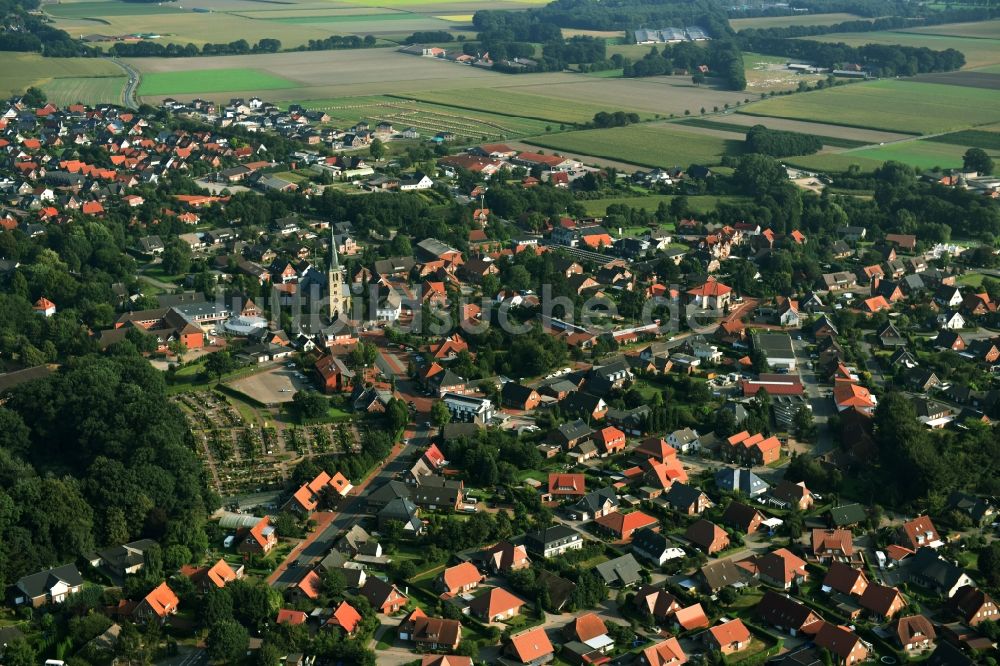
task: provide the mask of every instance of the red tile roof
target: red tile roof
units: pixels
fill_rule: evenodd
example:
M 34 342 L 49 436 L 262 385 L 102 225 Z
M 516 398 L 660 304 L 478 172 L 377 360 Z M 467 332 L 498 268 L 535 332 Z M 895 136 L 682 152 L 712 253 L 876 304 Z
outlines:
M 511 636 L 511 647 L 514 653 L 522 663 L 530 663 L 542 657 L 553 653 L 554 649 L 543 628 L 539 627 L 515 636 Z
M 348 634 L 352 634 L 362 619 L 361 614 L 352 606 L 345 601 L 342 601 L 333 612 L 327 623 L 329 625 L 342 627 Z
M 162 618 L 177 611 L 179 600 L 176 595 L 164 581 L 146 596 L 144 600 L 156 615 Z
M 305 623 L 308 617 L 306 613 L 302 611 L 289 609 L 279 609 L 276 620 L 276 624 L 281 624 L 300 625 Z

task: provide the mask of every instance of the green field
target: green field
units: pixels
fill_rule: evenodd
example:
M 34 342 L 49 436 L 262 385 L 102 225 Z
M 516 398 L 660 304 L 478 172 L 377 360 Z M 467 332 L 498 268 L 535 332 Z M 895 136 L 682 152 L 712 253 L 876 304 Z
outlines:
M 139 95 L 174 95 L 249 90 L 270 90 L 296 87 L 298 84 L 282 77 L 248 68 L 235 68 L 233 69 L 220 69 L 146 73 L 142 75 L 139 91 Z
M 990 65 L 1000 64 L 1000 39 L 991 39 L 950 36 L 942 34 L 924 34 L 913 31 L 880 31 L 863 33 L 836 33 L 805 38 L 810 40 L 837 43 L 842 42 L 850 46 L 862 46 L 868 44 L 895 44 L 914 47 L 925 47 L 934 50 L 956 49 L 964 54 L 966 58 L 965 70 Z M 940 33 L 947 26 L 933 26 L 932 29 Z
M 22 93 L 30 86 L 43 86 L 59 79 L 88 79 L 94 77 L 94 84 L 100 93 L 94 97 L 87 96 L 82 99 L 88 102 L 105 101 L 99 97 L 106 92 L 104 78 L 122 76 L 123 72 L 119 67 L 106 60 L 94 58 L 47 58 L 34 54 L 8 52 L 3 54 L 4 67 L 0 68 L 0 96 L 5 97 Z M 71 84 L 59 84 L 62 91 L 73 86 Z
M 772 98 L 744 107 L 743 113 L 758 116 L 769 116 L 892 131 L 922 134 L 939 133 L 1000 121 L 1000 91 L 956 86 L 949 86 L 945 94 L 940 85 L 899 80 L 882 80 L 872 82 L 858 83 L 817 91 Z
M 97 104 L 102 103 L 121 104 L 123 91 L 126 81 L 126 76 L 117 77 L 78 77 L 53 79 L 49 82 L 42 84 L 41 88 L 50 102 L 62 106 L 76 103 Z
M 544 133 L 550 125 L 544 121 L 472 111 L 391 96 L 362 96 L 298 102 L 307 108 L 323 111 L 329 115 L 331 125 L 343 127 L 364 120 L 370 123 L 389 121 L 400 130 L 412 126 L 426 137 L 441 131 L 452 131 L 461 138 L 473 141 L 507 139 Z
M 938 35 L 988 39 L 1000 39 L 1000 20 L 993 20 L 969 23 L 960 23 L 939 25 L 908 29 L 903 32 L 930 35 Z
M 488 111 L 498 114 L 532 118 L 555 123 L 583 123 L 590 122 L 598 111 L 628 109 L 627 101 L 616 100 L 607 104 L 591 103 L 549 98 L 535 94 L 511 91 L 504 89 L 474 88 L 472 89 L 419 92 L 411 93 L 407 96 L 423 101 L 475 111 Z M 649 118 L 650 114 L 641 114 Z
M 880 161 L 860 157 L 855 153 L 825 153 L 806 156 L 782 158 L 783 163 L 800 168 L 818 171 L 839 172 L 846 171 L 853 165 L 857 165 L 863 171 L 869 172 L 880 166 Z
M 668 123 L 634 125 L 620 128 L 577 131 L 526 139 L 526 142 L 556 150 L 562 150 L 650 167 L 668 167 L 678 165 L 686 168 L 693 163 L 712 165 L 719 163 L 723 155 L 735 155 L 741 152 L 743 142 L 693 133 Z
M 757 29 L 778 27 L 824 25 L 833 25 L 849 21 L 862 20 L 863 17 L 848 13 L 820 13 L 816 14 L 800 14 L 789 16 L 777 16 L 735 19 L 730 19 L 730 26 L 737 31 L 749 28 L 757 28 Z
M 99 18 L 111 16 L 127 16 L 178 13 L 182 11 L 176 4 L 162 3 L 108 2 L 96 1 L 94 2 L 82 2 L 51 4 L 45 6 L 45 11 L 53 16 L 68 18 Z
M 932 137 L 927 140 L 932 142 L 962 146 L 977 147 L 987 150 L 1000 150 L 1000 132 L 979 130 L 965 130 Z
M 669 203 L 677 196 L 673 195 L 650 195 L 620 198 L 610 198 L 586 200 L 580 202 L 585 208 L 587 215 L 596 216 L 604 216 L 608 206 L 614 204 L 625 205 L 633 208 L 644 209 L 650 212 L 655 212 L 661 202 Z M 719 203 L 740 201 L 745 199 L 737 196 L 721 196 L 706 195 L 702 196 L 686 196 L 690 209 L 696 212 L 704 213 L 714 210 Z
M 269 20 L 286 23 L 314 24 L 319 23 L 342 23 L 405 20 L 411 20 L 426 18 L 409 12 L 382 12 L 384 13 L 353 15 L 314 15 L 294 16 L 275 18 Z M 431 17 L 435 20 L 440 20 L 435 17 Z
M 962 156 L 968 148 L 964 146 L 935 142 L 924 140 L 916 140 L 894 143 L 883 146 L 852 151 L 843 155 L 881 161 L 892 160 L 909 164 L 920 169 L 931 169 L 935 167 L 948 168 L 962 167 Z M 998 151 L 990 151 L 994 159 L 998 159 Z

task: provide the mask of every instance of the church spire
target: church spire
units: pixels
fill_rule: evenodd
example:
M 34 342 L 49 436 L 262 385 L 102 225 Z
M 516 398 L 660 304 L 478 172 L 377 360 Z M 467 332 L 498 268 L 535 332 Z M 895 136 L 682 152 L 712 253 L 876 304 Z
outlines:
M 334 227 L 331 224 L 331 259 L 330 268 L 335 271 L 340 269 L 337 247 L 336 236 Z

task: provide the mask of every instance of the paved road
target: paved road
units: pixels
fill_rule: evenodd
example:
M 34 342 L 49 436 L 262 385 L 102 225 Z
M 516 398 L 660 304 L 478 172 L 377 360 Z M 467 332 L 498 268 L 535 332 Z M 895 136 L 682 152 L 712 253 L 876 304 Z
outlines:
M 105 57 L 105 59 L 113 63 L 122 69 L 125 73 L 128 79 L 122 95 L 122 99 L 123 105 L 129 108 L 136 109 L 140 106 L 136 94 L 141 78 L 139 72 L 129 65 L 117 58 Z
M 405 445 L 398 445 L 382 467 L 357 488 L 355 492 L 343 501 L 331 521 L 303 548 L 294 550 L 281 566 L 278 575 L 269 580 L 274 587 L 283 588 L 297 581 L 305 574 L 305 570 L 329 551 L 340 533 L 353 526 L 366 516 L 365 509 L 365 500 L 372 490 L 377 489 L 397 475 L 407 469 L 414 454 L 428 445 L 431 433 L 425 429 L 419 429 Z
M 809 367 L 811 361 L 807 348 L 807 343 L 803 340 L 793 340 L 793 347 L 796 357 L 796 363 L 803 385 L 806 396 L 812 408 L 813 418 L 817 426 L 818 440 L 812 451 L 813 456 L 821 456 L 831 451 L 836 447 L 828 427 L 829 417 L 835 413 L 835 407 L 828 389 L 821 387 L 819 377 L 814 370 Z

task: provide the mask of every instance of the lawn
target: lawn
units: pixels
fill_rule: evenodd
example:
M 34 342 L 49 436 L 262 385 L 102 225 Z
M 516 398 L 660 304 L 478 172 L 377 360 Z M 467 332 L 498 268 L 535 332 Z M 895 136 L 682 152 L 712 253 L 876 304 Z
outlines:
M 981 286 L 985 276 L 980 273 L 967 273 L 957 277 L 957 282 L 962 285 L 971 287 L 978 290 Z
M 694 133 L 669 123 L 635 125 L 619 128 L 577 131 L 548 136 L 525 139 L 529 143 L 556 150 L 563 150 L 650 167 L 688 166 L 694 163 L 713 165 L 719 164 L 723 155 L 740 155 L 743 142 Z
M 41 88 L 51 103 L 61 106 L 77 103 L 96 104 L 102 103 L 121 104 L 126 77 L 122 76 L 112 77 L 79 77 L 57 78 L 43 84 Z
M 751 115 L 777 117 L 918 134 L 939 133 L 1000 121 L 1000 91 L 966 87 L 950 86 L 945 93 L 937 84 L 897 80 L 881 80 L 870 82 L 849 84 L 824 90 L 771 98 L 745 106 L 742 112 Z
M 676 195 L 650 195 L 620 198 L 610 198 L 587 200 L 580 201 L 586 211 L 587 215 L 596 216 L 604 216 L 608 206 L 614 204 L 625 205 L 634 208 L 642 208 L 654 213 L 662 201 L 668 203 L 674 199 Z M 688 206 L 695 212 L 704 213 L 714 210 L 720 202 L 733 202 L 740 201 L 742 197 L 730 196 L 723 196 L 706 195 L 702 196 L 687 196 Z
M 859 157 L 863 159 L 872 159 L 880 161 L 893 160 L 908 164 L 921 169 L 931 169 L 935 167 L 948 168 L 957 168 L 962 166 L 963 161 L 962 156 L 968 150 L 966 146 L 920 140 L 887 144 L 883 146 L 851 151 L 842 156 Z M 994 150 L 988 151 L 994 159 L 1000 158 L 1000 151 Z
M 583 123 L 590 122 L 595 114 L 600 111 L 627 109 L 627 101 L 617 100 L 608 104 L 551 98 L 538 94 L 511 91 L 506 89 L 475 88 L 473 89 L 418 92 L 412 93 L 407 96 L 420 100 L 457 108 L 490 112 L 504 115 L 533 118 L 544 121 L 556 123 Z
M 142 75 L 139 91 L 139 95 L 171 95 L 248 90 L 271 90 L 297 87 L 296 83 L 282 77 L 261 71 L 248 68 L 235 68 L 231 69 L 213 69 L 147 73 Z

